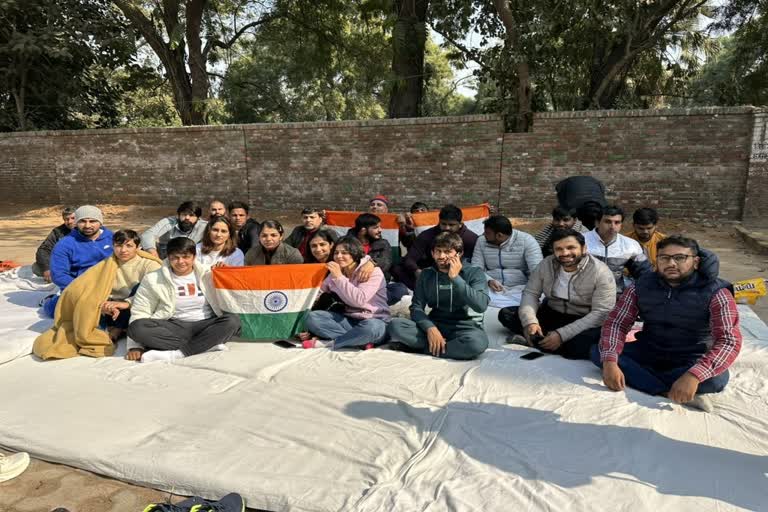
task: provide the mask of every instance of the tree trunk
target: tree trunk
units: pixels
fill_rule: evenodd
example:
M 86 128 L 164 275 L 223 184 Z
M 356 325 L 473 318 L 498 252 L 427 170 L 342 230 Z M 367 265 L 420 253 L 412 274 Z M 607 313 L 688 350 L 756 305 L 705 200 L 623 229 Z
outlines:
M 17 114 L 18 126 L 20 131 L 25 131 L 27 128 L 26 112 L 25 97 L 27 78 L 27 68 L 23 66 L 21 73 L 18 89 L 13 89 L 12 93 L 14 98 Z
M 426 21 L 429 0 L 393 0 L 396 17 L 392 38 L 393 52 L 392 69 L 395 79 L 391 91 L 388 114 L 390 118 L 419 117 L 421 113 L 424 90 L 424 57 L 427 34 Z
M 518 80 L 517 93 L 518 106 L 513 125 L 514 131 L 525 132 L 529 130 L 532 124 L 533 117 L 532 108 L 532 92 L 528 59 L 523 53 L 520 43 L 519 32 L 514 17 L 507 0 L 493 0 L 494 5 L 501 19 L 506 31 L 505 42 L 505 50 L 512 54 L 516 63 L 516 71 Z

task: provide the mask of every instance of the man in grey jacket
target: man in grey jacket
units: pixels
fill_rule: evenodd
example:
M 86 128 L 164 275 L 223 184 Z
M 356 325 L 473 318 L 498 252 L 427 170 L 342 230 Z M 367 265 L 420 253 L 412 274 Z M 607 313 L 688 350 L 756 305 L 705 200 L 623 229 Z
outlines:
M 203 234 L 207 225 L 207 221 L 201 220 L 202 208 L 190 200 L 181 204 L 177 209 L 177 216 L 164 218 L 141 234 L 141 247 L 146 251 L 162 259 L 166 258 L 166 248 L 170 240 L 179 237 L 189 238 L 198 243 L 202 241 Z
M 608 267 L 586 251 L 584 235 L 574 230 L 556 230 L 552 236 L 554 254 L 545 258 L 532 274 L 524 291 L 520 308 L 505 308 L 499 311 L 499 321 L 514 333 L 523 336 L 529 344 L 545 352 L 557 354 L 569 359 L 589 359 L 591 346 L 599 341 L 602 323 L 616 303 L 616 284 L 612 273 Z M 543 292 L 546 301 L 541 305 L 539 300 Z
M 518 230 L 514 230 L 508 218 L 502 215 L 494 215 L 484 221 L 484 235 L 478 238 L 472 257 L 471 264 L 482 269 L 486 273 L 488 285 L 491 292 L 491 306 L 501 307 L 510 304 L 507 298 L 518 297 L 512 304 L 518 304 L 519 296 L 522 289 L 526 284 L 530 275 L 542 260 L 541 249 L 532 235 Z M 506 303 L 496 303 L 502 300 Z

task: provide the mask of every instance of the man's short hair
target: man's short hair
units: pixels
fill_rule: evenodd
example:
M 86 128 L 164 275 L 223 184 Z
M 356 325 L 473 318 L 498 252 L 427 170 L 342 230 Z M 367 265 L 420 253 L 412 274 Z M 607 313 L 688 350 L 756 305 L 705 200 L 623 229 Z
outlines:
M 620 215 L 623 222 L 625 214 L 623 210 L 619 207 L 615 205 L 610 205 L 602 208 L 599 214 L 596 218 L 597 220 L 601 220 L 603 216 L 613 216 Z
M 580 246 L 584 247 L 586 243 L 583 234 L 573 229 L 555 229 L 552 233 L 549 241 L 552 246 L 554 246 L 554 243 L 565 238 L 572 237 L 576 239 Z
M 227 207 L 227 211 L 231 213 L 234 209 L 242 209 L 248 214 L 250 210 L 249 206 L 244 202 L 240 201 L 232 201 Z
M 135 231 L 130 229 L 116 231 L 113 235 L 113 246 L 120 246 L 132 240 L 138 248 L 141 242 L 139 234 Z
M 440 232 L 435 238 L 432 243 L 432 249 L 440 248 L 449 250 L 453 249 L 463 254 L 463 240 L 457 233 L 447 232 Z
M 442 220 L 462 222 L 463 215 L 461 209 L 454 205 L 450 204 L 441 208 L 439 212 L 439 219 Z
M 658 213 L 655 209 L 644 207 L 636 210 L 633 214 L 633 223 L 637 225 L 650 225 L 648 224 L 656 225 L 658 222 Z
M 166 248 L 167 256 L 176 255 L 184 256 L 185 255 L 196 255 L 196 244 L 192 239 L 185 237 L 177 237 L 171 239 L 168 243 Z
M 315 214 L 315 213 L 322 217 L 322 209 L 320 208 L 311 207 L 307 207 L 303 209 L 302 208 L 301 215 L 306 215 Z
M 429 209 L 428 205 L 423 202 L 415 202 L 411 205 L 410 210 L 410 212 L 413 213 L 417 212 L 420 208 L 421 209 L 429 210 Z
M 355 236 L 343 236 L 337 240 L 334 247 L 334 251 L 340 247 L 345 246 L 347 251 L 355 262 L 359 264 L 362 259 L 365 255 L 364 249 L 360 241 Z
M 186 201 L 181 203 L 177 209 L 177 216 L 188 212 L 193 214 L 198 217 L 202 217 L 202 207 L 198 204 L 197 204 L 192 201 Z
M 365 228 L 369 228 L 381 223 L 381 219 L 377 215 L 370 213 L 361 213 L 355 220 L 355 224 L 354 228 L 356 233 Z
M 556 206 L 552 211 L 552 220 L 561 220 L 567 217 L 574 218 L 576 217 L 576 209 L 568 209 L 561 206 Z
M 483 222 L 485 229 L 489 229 L 495 233 L 501 233 L 505 235 L 511 235 L 513 231 L 513 228 L 511 223 L 507 217 L 502 215 L 495 215 L 491 216 Z
M 76 212 L 76 208 L 69 206 L 63 209 L 61 213 L 63 219 L 65 219 Z
M 700 250 L 698 242 L 694 239 L 683 236 L 678 234 L 670 236 L 658 242 L 656 246 L 657 252 L 660 251 L 666 247 L 671 245 L 675 245 L 690 249 L 694 256 L 698 256 Z

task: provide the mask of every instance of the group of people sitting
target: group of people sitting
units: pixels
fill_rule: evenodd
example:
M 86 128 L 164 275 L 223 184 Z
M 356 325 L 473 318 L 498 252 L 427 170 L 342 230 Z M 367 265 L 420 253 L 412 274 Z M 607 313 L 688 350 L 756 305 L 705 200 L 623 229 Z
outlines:
M 412 214 L 428 210 L 424 203 L 415 203 L 409 213 L 399 216 L 400 239 L 407 252 L 401 262 L 393 262 L 391 245 L 383 239 L 380 214 L 388 213 L 389 201 L 383 195 L 370 199 L 368 212 L 358 215 L 354 227 L 341 236 L 324 224 L 324 211 L 308 207 L 301 212 L 301 224 L 286 237 L 279 221 L 255 222 L 246 203 L 212 201 L 204 221 L 202 208 L 189 201 L 179 205 L 176 216 L 165 218 L 140 235 L 131 230 L 108 231 L 98 208 L 91 206 L 63 210 L 64 223 L 54 230 L 38 251 L 35 271 L 58 286 L 63 292 L 47 299 L 42 308 L 55 319 L 54 327 L 36 340 L 34 352 L 43 359 L 112 354 L 114 341 L 126 332 L 129 338 L 128 359 L 144 361 L 172 360 L 212 350 L 226 350 L 226 342 L 239 334 L 239 316 L 220 311 L 211 282 L 211 268 L 223 266 L 324 263 L 328 271 L 318 301 L 305 318 L 305 331 L 297 334 L 304 348 L 371 348 L 386 342 L 394 349 L 462 360 L 475 359 L 489 347 L 482 320 L 490 304 L 517 296 L 517 303 L 501 307 L 497 318 L 511 332 L 508 341 L 572 359 L 590 359 L 601 368 L 606 386 L 616 391 L 628 386 L 705 409 L 711 406 L 705 395 L 723 390 L 742 341 L 731 284 L 718 278 L 718 258 L 685 236 L 665 236 L 657 230 L 658 214 L 649 207 L 634 212 L 632 233 L 623 235 L 624 211 L 605 203 L 602 184 L 588 177 L 571 177 L 557 185 L 559 206 L 552 211 L 552 223 L 535 236 L 514 228 L 507 217 L 494 214 L 484 221 L 484 233 L 478 236 L 464 225 L 460 208 L 448 204 L 439 211 L 439 224 L 416 235 Z M 392 318 L 389 306 L 410 300 L 410 318 Z M 83 299 L 97 306 L 80 310 L 99 312 L 86 318 L 77 318 L 75 304 Z M 586 187 L 596 191 L 572 205 L 573 190 Z

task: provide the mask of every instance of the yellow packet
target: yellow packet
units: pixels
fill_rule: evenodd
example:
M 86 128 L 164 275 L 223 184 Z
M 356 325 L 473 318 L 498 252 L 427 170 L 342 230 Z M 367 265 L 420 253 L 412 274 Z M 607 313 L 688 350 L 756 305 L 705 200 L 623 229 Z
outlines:
M 765 279 L 761 278 L 752 279 L 739 281 L 733 283 L 735 294 L 735 298 L 738 303 L 754 305 L 760 297 L 764 297 L 767 293 Z

